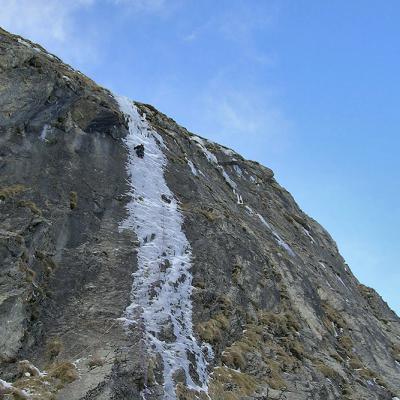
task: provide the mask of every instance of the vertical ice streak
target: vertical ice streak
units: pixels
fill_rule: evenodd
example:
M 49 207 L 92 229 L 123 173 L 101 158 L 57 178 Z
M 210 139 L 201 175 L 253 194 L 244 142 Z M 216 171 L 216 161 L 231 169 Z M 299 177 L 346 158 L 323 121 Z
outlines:
M 237 190 L 237 185 L 229 176 L 221 165 L 219 165 L 217 157 L 207 149 L 205 145 L 204 140 L 197 136 L 194 135 L 189 138 L 196 143 L 210 163 L 216 166 L 216 167 L 221 173 L 223 177 L 226 182 L 230 187 L 237 198 L 237 204 L 244 205 L 242 197 Z
M 208 346 L 200 346 L 193 334 L 191 295 L 192 291 L 191 258 L 191 247 L 182 229 L 183 218 L 178 209 L 178 204 L 164 178 L 164 171 L 167 161 L 162 149 L 164 145 L 162 139 L 139 113 L 136 107 L 129 99 L 122 97 L 115 97 L 129 124 L 129 133 L 125 140 L 129 153 L 127 167 L 131 188 L 131 201 L 127 204 L 128 216 L 121 226 L 122 229 L 130 229 L 135 232 L 140 243 L 138 251 L 138 270 L 134 273 L 131 295 L 131 303 L 125 311 L 124 318 L 127 325 L 135 325 L 142 321 L 144 328 L 149 352 L 160 356 L 163 361 L 164 391 L 164 399 L 176 399 L 174 379 L 174 374 L 180 370 L 184 373 L 186 384 L 189 388 L 200 391 L 207 391 L 207 362 L 202 350 L 206 350 Z M 137 157 L 133 147 L 143 143 L 145 150 L 144 158 Z

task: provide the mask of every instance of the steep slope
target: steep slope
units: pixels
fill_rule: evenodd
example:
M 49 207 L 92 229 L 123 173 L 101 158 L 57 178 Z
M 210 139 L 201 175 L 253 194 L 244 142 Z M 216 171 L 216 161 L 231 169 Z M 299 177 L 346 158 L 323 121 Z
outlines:
M 115 96 L 33 43 L 0 30 L 0 388 L 5 398 L 110 399 L 320 399 L 391 399 L 400 395 L 400 320 L 373 290 L 358 283 L 341 256 L 334 241 L 321 226 L 301 211 L 289 193 L 277 183 L 271 170 L 224 147 L 190 133 L 152 107 Z M 134 147 L 144 143 L 144 158 L 138 157 Z

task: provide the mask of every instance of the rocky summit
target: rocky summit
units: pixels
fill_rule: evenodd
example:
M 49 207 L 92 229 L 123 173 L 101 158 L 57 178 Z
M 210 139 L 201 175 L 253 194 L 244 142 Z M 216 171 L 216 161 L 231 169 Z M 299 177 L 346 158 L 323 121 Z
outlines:
M 358 283 L 328 232 L 300 209 L 290 194 L 277 183 L 271 170 L 253 161 L 246 160 L 234 151 L 193 134 L 151 106 L 113 94 L 30 41 L 0 29 L 0 398 L 5 399 L 253 400 L 397 399 L 400 395 L 400 320 L 374 290 Z

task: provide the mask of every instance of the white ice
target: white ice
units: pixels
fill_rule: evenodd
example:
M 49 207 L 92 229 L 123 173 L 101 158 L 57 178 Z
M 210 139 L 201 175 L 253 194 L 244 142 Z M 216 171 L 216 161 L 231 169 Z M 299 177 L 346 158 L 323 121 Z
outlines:
M 236 194 L 237 198 L 237 204 L 242 205 L 244 204 L 243 199 L 241 195 L 235 192 L 235 189 L 234 192 Z
M 226 155 L 228 156 L 232 156 L 235 155 L 235 152 L 232 150 L 221 146 L 219 147 L 221 151 L 222 152 Z
M 253 209 L 247 205 L 246 204 L 245 208 L 249 215 L 253 216 L 256 215 L 259 219 L 268 229 L 273 235 L 278 244 L 285 249 L 288 253 L 290 255 L 293 257 L 297 256 L 296 255 L 292 249 L 290 247 L 279 235 L 275 230 L 259 213 L 255 213 Z
M 43 127 L 43 128 L 40 135 L 40 139 L 43 141 L 45 141 L 47 137 L 47 135 L 50 129 L 50 126 L 47 124 L 46 123 Z
M 318 263 L 325 269 L 326 269 L 326 267 L 324 263 L 319 261 Z
M 5 388 L 7 389 L 11 389 L 13 387 L 12 384 L 1 379 L 0 380 L 0 385 L 1 385 Z
M 224 169 L 223 167 L 219 166 L 223 177 L 224 177 L 224 179 L 234 192 L 237 188 L 237 184 L 232 180 Z
M 138 268 L 134 274 L 131 295 L 131 303 L 124 312 L 126 326 L 144 327 L 149 352 L 160 354 L 163 361 L 164 399 L 176 399 L 173 375 L 181 369 L 185 376 L 187 386 L 193 389 L 207 392 L 208 379 L 206 353 L 210 357 L 212 352 L 209 346 L 198 343 L 193 333 L 191 296 L 192 290 L 191 260 L 192 256 L 190 245 L 182 229 L 183 218 L 179 211 L 178 203 L 165 181 L 164 172 L 167 160 L 162 150 L 164 146 L 162 139 L 147 123 L 145 116 L 141 117 L 136 107 L 128 98 L 116 97 L 121 110 L 126 116 L 129 126 L 129 133 L 124 142 L 130 155 L 127 165 L 132 198 L 127 206 L 128 216 L 120 228 L 134 231 L 140 243 L 137 256 Z M 144 158 L 138 158 L 133 147 L 142 143 L 145 148 Z M 171 332 L 169 341 L 163 339 L 165 330 Z M 191 371 L 197 376 L 197 380 L 192 376 Z
M 12 384 L 8 382 L 3 380 L 0 377 L 0 389 L 4 389 L 16 391 L 17 394 L 21 396 L 26 399 L 29 399 L 30 397 L 28 391 L 20 389 L 15 388 Z
M 337 278 L 340 283 L 347 289 L 348 289 L 346 285 L 340 276 L 336 275 Z
M 46 52 L 43 52 L 40 48 L 33 46 L 28 42 L 20 38 L 18 38 L 17 41 L 21 44 L 22 44 L 27 47 L 30 48 L 39 53 L 45 54 L 48 57 L 52 59 L 55 57 L 51 54 Z
M 194 176 L 198 176 L 198 172 L 192 161 L 187 159 L 187 163 L 191 171 Z
M 223 177 L 226 182 L 231 188 L 233 192 L 237 199 L 237 204 L 241 205 L 244 204 L 242 196 L 238 193 L 237 189 L 237 185 L 230 177 L 223 167 L 219 165 L 217 157 L 206 148 L 205 141 L 201 138 L 194 135 L 189 138 L 193 141 L 196 142 L 197 146 L 201 149 L 203 153 L 210 163 L 212 163 L 221 173 Z
M 314 239 L 308 230 L 303 227 L 303 230 L 305 234 L 309 237 L 310 240 L 314 245 L 315 241 Z
M 245 208 L 252 217 L 254 214 L 254 210 L 253 212 L 252 208 L 247 205 L 246 204 Z
M 241 168 L 236 164 L 235 165 L 234 163 L 233 168 L 238 176 L 241 177 L 243 176 L 243 172 Z
M 201 148 L 206 157 L 210 162 L 214 164 L 218 164 L 218 161 L 215 155 L 210 152 L 206 147 L 205 145 L 205 141 L 201 138 L 197 136 L 194 135 L 189 138 L 193 141 Z
M 265 226 L 270 230 L 278 244 L 280 246 L 285 249 L 288 254 L 293 257 L 297 256 L 296 255 L 294 251 L 291 248 L 280 236 L 272 226 L 259 214 L 257 214 L 258 217 Z
M 18 43 L 25 45 L 27 47 L 32 48 L 31 44 L 28 42 L 20 38 L 17 39 Z

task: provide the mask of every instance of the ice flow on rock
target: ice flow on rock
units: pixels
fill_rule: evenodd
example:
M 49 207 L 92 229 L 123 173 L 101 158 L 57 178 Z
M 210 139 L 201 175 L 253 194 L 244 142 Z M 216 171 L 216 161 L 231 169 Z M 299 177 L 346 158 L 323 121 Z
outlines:
M 167 160 L 162 150 L 164 146 L 162 139 L 149 125 L 144 116 L 140 115 L 136 107 L 129 99 L 115 96 L 120 108 L 128 120 L 129 132 L 125 140 L 129 156 L 127 167 L 131 189 L 131 199 L 127 206 L 128 216 L 121 224 L 121 229 L 129 229 L 134 231 L 140 243 L 137 256 L 139 266 L 133 276 L 131 303 L 124 312 L 124 319 L 127 326 L 142 323 L 145 331 L 146 344 L 150 353 L 158 354 L 163 360 L 164 399 L 176 399 L 174 374 L 180 370 L 184 373 L 187 387 L 196 390 L 207 391 L 207 361 L 203 353 L 208 347 L 197 342 L 193 332 L 191 295 L 192 291 L 191 258 L 191 247 L 182 229 L 183 218 L 179 210 L 178 205 L 164 178 L 164 170 Z M 144 144 L 145 153 L 143 158 L 137 157 L 133 147 Z M 168 342 L 164 337 L 168 331 Z

